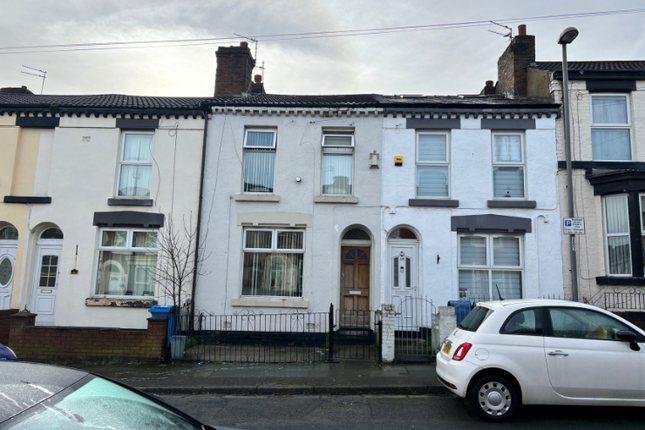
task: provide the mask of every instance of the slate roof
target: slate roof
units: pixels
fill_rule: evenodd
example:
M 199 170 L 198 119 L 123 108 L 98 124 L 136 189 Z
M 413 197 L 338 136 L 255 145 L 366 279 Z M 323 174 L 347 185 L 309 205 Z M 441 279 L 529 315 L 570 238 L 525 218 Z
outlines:
M 325 95 L 288 95 L 266 94 L 248 94 L 244 95 L 224 96 L 210 98 L 211 105 L 220 106 L 271 106 L 276 107 L 280 106 L 287 107 L 365 107 L 369 106 L 378 107 L 378 95 L 372 94 Z
M 645 61 L 580 61 L 578 62 L 568 62 L 568 69 L 571 71 L 618 72 L 645 72 Z M 553 61 L 551 62 L 536 62 L 528 67 L 554 72 L 562 70 L 562 63 L 559 61 Z

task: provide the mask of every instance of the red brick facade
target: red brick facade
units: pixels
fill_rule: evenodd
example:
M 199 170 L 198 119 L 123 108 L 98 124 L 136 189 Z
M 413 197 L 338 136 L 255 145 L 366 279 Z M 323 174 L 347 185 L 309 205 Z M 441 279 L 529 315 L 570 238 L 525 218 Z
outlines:
M 217 63 L 215 89 L 215 96 L 239 95 L 244 92 L 250 92 L 251 88 L 253 68 L 255 67 L 255 61 L 248 46 L 247 42 L 241 42 L 239 47 L 234 46 L 226 47 L 219 47 L 216 53 Z
M 0 310 L 0 343 L 5 342 L 3 341 L 8 340 L 9 336 L 11 317 L 12 314 L 18 313 L 18 309 L 8 309 L 6 310 Z
M 527 97 L 527 72 L 526 67 L 535 61 L 535 36 L 529 35 L 518 35 L 512 39 L 510 44 L 498 61 L 498 80 L 496 88 L 496 93 L 505 95 L 511 97 Z
M 167 321 L 166 317 L 156 317 L 148 318 L 148 326 L 146 330 L 111 328 L 62 327 L 35 326 L 35 314 L 21 312 L 12 316 L 9 338 L 9 345 L 21 360 L 41 361 L 58 360 L 131 359 L 146 361 L 157 361 L 161 358 L 166 341 Z

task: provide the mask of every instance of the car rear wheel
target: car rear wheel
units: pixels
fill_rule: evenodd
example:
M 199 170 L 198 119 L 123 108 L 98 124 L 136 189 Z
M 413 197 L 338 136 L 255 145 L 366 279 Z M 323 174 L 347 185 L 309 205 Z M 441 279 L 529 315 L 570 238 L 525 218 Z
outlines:
M 519 404 L 519 398 L 517 391 L 513 383 L 501 376 L 495 375 L 489 375 L 481 378 L 473 385 L 469 395 L 469 399 L 472 407 L 479 416 L 487 420 L 498 421 L 503 421 L 509 419 L 516 411 Z

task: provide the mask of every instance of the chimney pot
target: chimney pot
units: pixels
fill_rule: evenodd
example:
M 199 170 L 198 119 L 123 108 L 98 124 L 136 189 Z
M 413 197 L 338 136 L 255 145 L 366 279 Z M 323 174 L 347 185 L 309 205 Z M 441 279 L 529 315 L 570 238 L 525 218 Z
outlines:
M 240 43 L 240 47 L 244 48 L 248 48 L 248 43 L 244 41 Z
M 494 81 L 490 80 L 488 80 L 488 82 L 487 80 L 485 84 L 486 86 L 487 87 L 492 87 L 494 85 Z
M 518 32 L 520 36 L 525 36 L 527 34 L 526 31 L 526 25 L 524 24 L 518 26 Z
M 254 77 L 254 82 L 258 84 L 262 82 L 262 76 L 260 74 L 256 74 Z

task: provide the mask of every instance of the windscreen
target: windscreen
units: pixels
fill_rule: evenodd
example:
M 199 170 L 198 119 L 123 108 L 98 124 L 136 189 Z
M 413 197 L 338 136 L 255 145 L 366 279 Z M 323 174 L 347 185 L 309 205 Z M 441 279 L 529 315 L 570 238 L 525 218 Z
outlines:
M 457 326 L 460 328 L 468 331 L 475 332 L 489 315 L 493 313 L 493 310 L 482 306 L 478 306 L 473 309 L 463 321 Z

